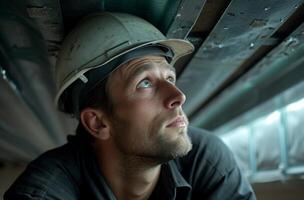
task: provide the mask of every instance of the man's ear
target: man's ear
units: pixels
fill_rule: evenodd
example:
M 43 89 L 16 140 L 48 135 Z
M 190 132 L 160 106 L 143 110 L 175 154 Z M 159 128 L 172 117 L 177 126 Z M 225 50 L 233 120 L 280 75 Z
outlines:
M 80 118 L 82 123 L 85 128 L 93 137 L 104 140 L 108 139 L 110 136 L 110 125 L 105 114 L 102 110 L 90 108 L 86 108 L 82 110 L 80 114 Z

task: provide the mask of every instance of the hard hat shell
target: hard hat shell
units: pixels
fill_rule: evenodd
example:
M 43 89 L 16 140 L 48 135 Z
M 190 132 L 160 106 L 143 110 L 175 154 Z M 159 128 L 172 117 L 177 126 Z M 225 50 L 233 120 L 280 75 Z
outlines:
M 174 55 L 171 63 L 175 63 L 179 58 L 192 52 L 194 49 L 193 45 L 188 41 L 180 39 L 167 39 L 161 32 L 148 22 L 138 17 L 124 13 L 119 13 L 102 12 L 92 14 L 81 20 L 77 27 L 68 34 L 63 43 L 59 53 L 55 69 L 56 82 L 58 90 L 55 100 L 57 108 L 62 94 L 73 82 L 80 78 L 85 82 L 84 73 L 98 67 L 103 67 L 112 60 L 133 50 L 147 45 L 156 44 L 167 46 L 173 51 Z

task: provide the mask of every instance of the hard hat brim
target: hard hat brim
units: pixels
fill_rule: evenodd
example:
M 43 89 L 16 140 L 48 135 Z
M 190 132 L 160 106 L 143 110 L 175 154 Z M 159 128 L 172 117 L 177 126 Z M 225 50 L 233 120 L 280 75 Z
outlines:
M 159 40 L 148 42 L 141 44 L 135 46 L 126 50 L 125 50 L 109 59 L 105 62 L 95 65 L 97 64 L 90 66 L 89 67 L 90 63 L 84 66 L 82 66 L 82 70 L 80 70 L 76 73 L 70 75 L 72 76 L 65 79 L 68 81 L 64 82 L 64 83 L 58 92 L 55 98 L 55 104 L 57 108 L 62 94 L 75 80 L 76 80 L 83 77 L 84 73 L 96 68 L 101 67 L 105 65 L 115 59 L 127 53 L 139 48 L 149 45 L 158 44 L 163 45 L 168 47 L 173 51 L 174 55 L 171 63 L 174 65 L 175 62 L 182 57 L 191 53 L 194 51 L 194 47 L 189 41 L 180 39 L 168 39 L 164 40 Z M 113 71 L 120 67 L 118 66 L 113 70 Z M 110 72 L 108 75 L 112 74 Z

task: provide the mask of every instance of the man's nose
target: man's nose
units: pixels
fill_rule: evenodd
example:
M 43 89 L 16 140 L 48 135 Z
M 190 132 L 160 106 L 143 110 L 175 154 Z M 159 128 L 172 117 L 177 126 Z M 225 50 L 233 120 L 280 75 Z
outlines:
M 165 107 L 169 109 L 173 109 L 175 108 L 183 105 L 186 99 L 186 97 L 184 93 L 175 85 L 167 82 L 163 92 L 166 97 L 165 100 Z

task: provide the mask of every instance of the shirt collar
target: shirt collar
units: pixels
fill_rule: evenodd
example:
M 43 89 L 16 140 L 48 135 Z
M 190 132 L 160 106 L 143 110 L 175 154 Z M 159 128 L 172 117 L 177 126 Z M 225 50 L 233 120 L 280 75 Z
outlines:
M 191 189 L 191 185 L 187 182 L 181 174 L 174 160 L 170 161 L 169 161 L 167 165 L 168 171 L 170 172 L 173 185 L 176 187 L 185 187 Z
M 159 193 L 155 195 L 158 196 L 166 197 L 166 199 L 176 199 L 176 197 L 177 191 L 181 191 L 177 193 L 180 195 L 182 193 L 187 193 L 191 190 L 191 186 L 190 185 L 184 178 L 181 174 L 175 162 L 175 161 L 172 160 L 167 163 L 163 164 L 162 166 L 160 179 L 158 184 L 160 184 L 161 188 L 155 190 L 158 190 L 154 192 Z

